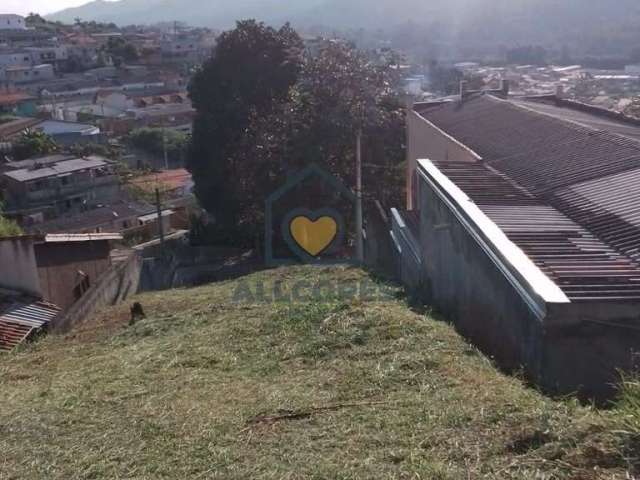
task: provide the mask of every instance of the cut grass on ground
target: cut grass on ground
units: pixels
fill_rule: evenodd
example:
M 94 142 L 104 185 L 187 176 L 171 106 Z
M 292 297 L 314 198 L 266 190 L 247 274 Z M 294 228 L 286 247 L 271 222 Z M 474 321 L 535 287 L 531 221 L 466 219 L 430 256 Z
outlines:
M 598 411 L 571 400 L 557 401 L 544 397 L 515 378 L 504 375 L 445 323 L 410 310 L 402 299 L 364 302 L 333 298 L 289 304 L 233 303 L 239 280 L 194 289 L 145 294 L 135 299 L 143 305 L 148 318 L 128 328 L 128 304 L 107 310 L 93 323 L 65 337 L 51 336 L 14 353 L 0 357 L 0 479 L 188 479 L 205 478 L 238 479 L 617 479 L 629 478 L 637 418 L 633 402 L 610 411 Z M 264 280 L 265 285 L 336 281 L 353 283 L 368 277 L 354 268 L 289 267 L 255 274 L 240 280 L 252 285 Z

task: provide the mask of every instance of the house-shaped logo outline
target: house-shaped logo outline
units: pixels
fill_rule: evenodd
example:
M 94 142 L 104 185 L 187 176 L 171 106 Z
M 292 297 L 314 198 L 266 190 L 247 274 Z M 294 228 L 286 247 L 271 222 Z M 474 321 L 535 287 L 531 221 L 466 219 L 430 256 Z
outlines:
M 267 199 L 265 203 L 265 261 L 268 266 L 279 266 L 299 263 L 293 259 L 276 259 L 273 254 L 273 207 L 274 203 L 302 182 L 313 176 L 317 176 L 352 203 L 355 212 L 357 202 L 357 198 L 354 192 L 348 188 L 338 179 L 316 164 L 312 163 L 291 177 L 286 183 L 271 194 Z M 320 264 L 355 263 L 355 260 L 346 260 L 327 259 L 314 261 L 315 264 Z M 317 211 L 324 210 L 320 207 Z

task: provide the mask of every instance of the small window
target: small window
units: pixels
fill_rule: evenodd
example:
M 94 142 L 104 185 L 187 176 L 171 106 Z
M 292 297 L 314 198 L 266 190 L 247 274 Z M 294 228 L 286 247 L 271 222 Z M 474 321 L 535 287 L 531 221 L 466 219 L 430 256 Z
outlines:
M 76 300 L 80 299 L 90 288 L 90 279 L 88 275 L 81 271 L 77 271 L 79 278 L 76 285 L 73 290 L 74 296 Z

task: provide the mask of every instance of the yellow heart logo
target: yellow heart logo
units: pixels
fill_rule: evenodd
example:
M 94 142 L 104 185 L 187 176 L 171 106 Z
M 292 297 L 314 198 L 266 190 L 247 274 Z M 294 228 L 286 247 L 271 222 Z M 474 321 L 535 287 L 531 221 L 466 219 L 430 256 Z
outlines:
M 293 238 L 300 247 L 310 255 L 315 257 L 329 247 L 336 237 L 338 232 L 338 226 L 336 220 L 328 216 L 321 217 L 314 221 L 305 216 L 300 216 L 293 219 L 290 224 L 290 231 Z

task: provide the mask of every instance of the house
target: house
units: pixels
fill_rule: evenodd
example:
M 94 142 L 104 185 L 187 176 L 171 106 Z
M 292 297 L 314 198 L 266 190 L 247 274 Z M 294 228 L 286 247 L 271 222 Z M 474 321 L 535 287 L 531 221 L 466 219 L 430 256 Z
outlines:
M 58 215 L 68 212 L 78 212 L 97 204 L 107 202 L 117 197 L 120 191 L 120 184 L 113 163 L 103 157 L 93 156 L 85 158 L 77 158 L 73 156 L 56 155 L 18 162 L 12 162 L 3 166 L 4 172 L 0 174 L 0 185 L 5 191 L 6 209 L 16 215 L 20 212 L 46 212 L 50 215 Z
M 25 116 L 34 115 L 37 111 L 36 98 L 28 94 L 22 92 L 6 91 L 0 91 L 0 114 L 13 114 L 21 116 Z
M 24 17 L 14 14 L 0 14 L 0 30 L 27 30 L 27 28 Z
M 463 86 L 458 99 L 415 104 L 407 115 L 407 208 L 393 211 L 393 233 L 400 277 L 419 295 L 447 315 L 464 334 L 507 370 L 523 370 L 547 391 L 562 393 L 577 392 L 592 398 L 611 398 L 619 371 L 635 371 L 639 346 L 640 272 L 640 217 L 637 213 L 640 196 L 640 124 L 637 120 L 551 95 L 532 97 L 508 97 L 508 90 L 470 93 Z
M 64 145 L 69 146 L 78 144 L 93 143 L 103 143 L 106 139 L 101 133 L 100 128 L 94 125 L 76 122 L 72 122 L 57 120 L 42 120 L 32 128 L 48 135 L 59 145 Z
M 0 81 L 6 81 L 6 69 L 10 67 L 29 67 L 33 64 L 32 61 L 31 56 L 28 51 L 11 49 L 4 51 L 0 51 Z
M 37 222 L 32 222 L 24 227 L 35 234 L 71 233 L 76 234 L 111 233 L 121 233 L 126 242 L 139 243 L 159 236 L 158 216 L 156 207 L 142 202 L 134 202 L 121 200 L 107 205 L 101 205 L 91 209 L 72 214 L 66 214 L 54 219 Z M 175 223 L 176 210 L 171 209 L 163 209 L 161 213 L 163 221 L 162 225 L 164 234 L 169 234 Z
M 5 70 L 5 79 L 7 83 L 17 85 L 29 83 L 45 81 L 53 79 L 55 76 L 53 66 L 49 64 L 38 64 L 40 65 L 28 66 L 21 66 L 7 67 Z
M 152 105 L 179 104 L 188 103 L 188 98 L 186 92 L 166 87 L 150 87 L 120 91 L 111 91 L 97 92 L 95 103 L 103 105 L 109 108 L 117 109 L 123 112 L 130 109 L 141 108 L 147 107 Z
M 131 185 L 140 189 L 149 194 L 153 193 L 157 189 L 161 191 L 164 198 L 180 198 L 188 195 L 192 192 L 194 185 L 192 174 L 183 168 L 171 170 L 165 170 L 147 175 L 143 175 L 135 178 L 130 181 Z
M 122 240 L 122 235 L 113 233 L 91 234 L 68 234 L 47 234 L 41 239 L 34 242 L 34 247 L 38 277 L 43 298 L 47 301 L 55 304 L 63 310 L 68 310 L 111 266 L 111 257 L 112 243 Z
M 200 45 L 200 37 L 186 33 L 182 33 L 177 35 L 166 35 L 160 42 L 160 47 L 161 53 L 165 56 L 173 57 L 178 56 L 186 56 L 198 52 Z
M 69 56 L 67 46 L 54 44 L 47 46 L 36 46 L 25 47 L 24 50 L 29 53 L 32 65 L 47 64 L 51 64 L 57 72 L 65 69 Z
M 28 129 L 42 132 L 48 135 L 59 145 L 69 146 L 73 145 L 89 143 L 103 143 L 105 139 L 101 133 L 100 128 L 90 124 L 58 120 L 25 117 L 13 119 L 1 125 L 0 126 L 0 138 L 4 141 L 13 140 Z

